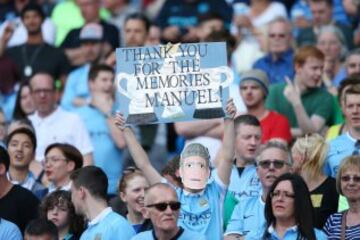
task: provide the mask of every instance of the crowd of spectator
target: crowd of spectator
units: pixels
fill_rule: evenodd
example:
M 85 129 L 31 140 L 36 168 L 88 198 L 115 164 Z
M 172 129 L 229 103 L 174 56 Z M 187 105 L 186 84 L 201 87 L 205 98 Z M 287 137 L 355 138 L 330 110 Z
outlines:
M 350 0 L 0 0 L 0 239 L 99 240 L 121 239 L 125 240 L 170 239 L 188 240 L 197 239 L 306 240 L 360 240 L 360 1 Z M 200 42 L 226 42 L 228 67 L 233 72 L 234 80 L 230 87 L 230 97 L 225 106 L 226 117 L 175 123 L 129 126 L 119 110 L 119 95 L 115 87 L 116 66 L 123 64 L 116 59 L 116 49 L 124 47 L 144 47 L 153 45 Z

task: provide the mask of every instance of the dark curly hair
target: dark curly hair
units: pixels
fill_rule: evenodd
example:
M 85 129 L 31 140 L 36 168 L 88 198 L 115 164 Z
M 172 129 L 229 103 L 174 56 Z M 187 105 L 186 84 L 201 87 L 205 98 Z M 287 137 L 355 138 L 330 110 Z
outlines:
M 74 235 L 78 238 L 80 237 L 85 228 L 85 223 L 83 217 L 76 214 L 74 206 L 71 200 L 71 196 L 70 192 L 62 190 L 58 190 L 53 192 L 45 197 L 41 203 L 39 209 L 39 214 L 40 218 L 47 219 L 47 215 L 48 211 L 52 209 L 56 206 L 59 207 L 63 207 L 67 209 L 68 210 L 69 232 Z

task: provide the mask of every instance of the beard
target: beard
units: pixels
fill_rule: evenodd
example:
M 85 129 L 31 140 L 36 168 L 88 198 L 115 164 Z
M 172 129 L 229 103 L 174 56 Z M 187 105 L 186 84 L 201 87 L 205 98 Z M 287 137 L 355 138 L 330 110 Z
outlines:
M 41 27 L 37 28 L 39 29 L 29 30 L 28 31 L 28 35 L 31 36 L 37 35 L 42 33 Z

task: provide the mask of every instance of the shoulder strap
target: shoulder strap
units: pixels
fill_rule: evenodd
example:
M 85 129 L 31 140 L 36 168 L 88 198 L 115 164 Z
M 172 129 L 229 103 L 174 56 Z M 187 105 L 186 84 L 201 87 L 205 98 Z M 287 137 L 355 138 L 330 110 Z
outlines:
M 346 211 L 342 214 L 341 225 L 341 229 L 340 238 L 341 240 L 345 240 L 346 232 L 345 234 L 346 222 L 347 211 Z

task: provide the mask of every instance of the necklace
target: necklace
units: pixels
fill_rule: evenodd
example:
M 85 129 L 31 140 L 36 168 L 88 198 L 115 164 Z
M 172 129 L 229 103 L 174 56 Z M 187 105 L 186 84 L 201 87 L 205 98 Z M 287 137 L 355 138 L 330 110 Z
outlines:
M 33 73 L 32 65 L 38 56 L 41 50 L 44 46 L 44 44 L 42 44 L 35 49 L 33 53 L 30 57 L 30 61 L 28 58 L 27 50 L 27 46 L 25 43 L 22 48 L 22 54 L 25 64 L 24 70 L 24 74 L 26 77 L 30 77 Z

